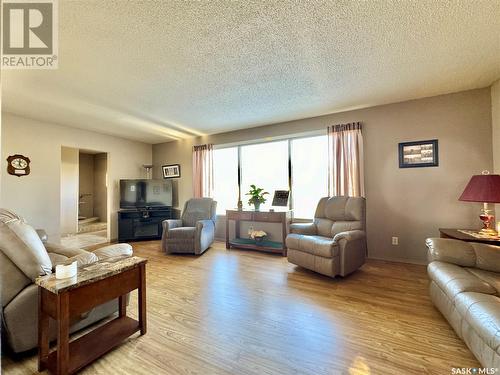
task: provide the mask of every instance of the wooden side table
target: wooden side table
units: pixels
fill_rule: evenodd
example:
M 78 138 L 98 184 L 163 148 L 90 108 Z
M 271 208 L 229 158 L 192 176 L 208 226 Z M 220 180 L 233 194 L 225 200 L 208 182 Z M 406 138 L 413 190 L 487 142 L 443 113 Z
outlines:
M 146 288 L 145 271 L 146 259 L 133 256 L 129 257 L 112 258 L 86 266 L 78 270 L 78 275 L 70 279 L 56 279 L 54 274 L 38 278 L 35 283 L 39 286 L 39 311 L 38 334 L 39 347 L 38 366 L 39 372 L 47 369 L 53 374 L 61 375 L 72 374 L 94 361 L 120 343 L 129 336 L 138 331 L 143 335 L 146 333 Z M 82 314 L 97 306 L 117 298 L 119 299 L 119 313 L 118 317 L 73 341 L 69 342 L 69 323 L 71 318 Z M 126 316 L 126 295 L 134 289 L 138 289 L 139 321 Z M 49 317 L 53 318 L 57 325 L 57 349 L 49 353 Z
M 448 238 L 460 240 L 468 242 L 475 242 L 484 243 L 492 245 L 500 246 L 500 238 L 493 238 L 475 237 L 466 233 L 461 232 L 457 229 L 449 228 L 440 228 L 439 230 L 441 238 Z M 470 230 L 473 231 L 478 231 L 476 230 Z
M 287 248 L 285 242 L 287 234 L 287 225 L 291 218 L 291 211 L 286 211 L 280 212 L 262 211 L 226 210 L 226 248 L 229 249 L 232 247 L 242 249 L 247 249 L 268 252 L 279 253 L 286 257 L 287 254 Z M 272 241 L 265 241 L 261 244 L 256 244 L 254 240 L 239 237 L 240 227 L 240 221 L 264 222 L 273 223 L 280 223 L 282 228 L 282 242 Z M 229 238 L 229 220 L 235 220 L 235 231 L 236 235 L 234 239 Z

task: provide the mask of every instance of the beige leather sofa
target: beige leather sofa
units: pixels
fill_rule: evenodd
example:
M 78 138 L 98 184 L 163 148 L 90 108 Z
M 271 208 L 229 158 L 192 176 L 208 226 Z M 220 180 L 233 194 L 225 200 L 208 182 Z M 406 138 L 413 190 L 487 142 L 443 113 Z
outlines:
M 500 368 L 500 247 L 478 243 L 470 243 L 451 239 L 431 238 L 426 241 L 429 252 L 429 258 L 428 273 L 431 281 L 430 286 L 430 296 L 435 305 L 448 321 L 455 331 L 464 341 L 482 365 L 488 368 Z
M 0 283 L 2 335 L 2 341 L 7 344 L 13 352 L 22 352 L 37 347 L 38 301 L 38 291 L 34 281 L 37 277 L 52 273 L 58 264 L 76 260 L 80 266 L 115 256 L 132 255 L 132 247 L 127 244 L 110 245 L 92 252 L 79 249 L 72 249 L 53 244 L 42 242 L 38 233 L 21 218 L 13 213 L 0 208 Z M 108 316 L 118 310 L 118 302 L 114 300 L 104 304 L 84 314 L 78 319 L 71 322 L 70 332 L 74 332 Z M 51 339 L 55 339 L 56 335 L 55 326 L 51 320 L 50 325 Z
M 285 240 L 288 250 L 288 261 L 292 263 L 331 277 L 338 275 L 345 276 L 353 272 L 363 265 L 365 261 L 367 250 L 365 228 L 365 199 L 360 197 L 347 197 L 340 196 L 321 198 L 316 209 L 313 223 L 294 223 L 290 225 L 290 233 Z

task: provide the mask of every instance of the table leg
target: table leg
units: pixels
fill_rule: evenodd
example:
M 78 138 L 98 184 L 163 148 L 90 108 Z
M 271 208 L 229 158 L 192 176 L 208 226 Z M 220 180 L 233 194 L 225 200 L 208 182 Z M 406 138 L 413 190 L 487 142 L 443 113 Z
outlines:
M 49 319 L 48 315 L 44 312 L 43 307 L 43 290 L 40 286 L 38 289 L 38 346 L 39 350 L 38 357 L 38 371 L 40 372 L 46 369 L 46 361 L 48 357 L 49 351 L 49 339 L 48 335 L 49 327 Z
M 240 222 L 239 220 L 235 220 L 235 238 L 240 238 Z
M 146 289 L 145 268 L 145 264 L 141 264 L 139 270 L 140 268 L 140 285 L 138 291 L 138 299 L 139 319 L 139 323 L 141 335 L 145 335 L 147 330 L 146 317 Z
M 283 256 L 287 256 L 286 238 L 287 234 L 287 222 L 286 217 L 282 222 L 282 254 Z
M 64 375 L 68 374 L 69 354 L 69 295 L 66 291 L 65 293 L 59 294 L 57 298 L 58 302 L 57 309 L 57 362 L 57 375 Z
M 119 297 L 119 317 L 125 317 L 126 315 L 126 308 L 127 310 L 126 301 L 126 295 L 123 295 Z

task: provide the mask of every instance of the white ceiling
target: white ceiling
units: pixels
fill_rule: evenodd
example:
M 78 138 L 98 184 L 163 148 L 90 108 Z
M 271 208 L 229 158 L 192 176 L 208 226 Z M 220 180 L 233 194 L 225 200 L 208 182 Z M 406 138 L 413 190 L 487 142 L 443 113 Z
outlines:
M 152 143 L 309 117 L 351 109 L 487 86 L 500 77 L 500 0 L 452 1 L 423 0 L 413 1 L 210 1 L 75 1 L 59 0 L 59 70 L 2 71 L 4 110 L 29 117 Z

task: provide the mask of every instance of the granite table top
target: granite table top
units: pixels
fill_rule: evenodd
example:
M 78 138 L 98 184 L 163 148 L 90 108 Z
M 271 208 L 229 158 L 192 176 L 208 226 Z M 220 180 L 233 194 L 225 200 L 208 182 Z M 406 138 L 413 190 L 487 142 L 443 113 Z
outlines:
M 35 280 L 35 284 L 55 294 L 59 294 L 63 292 L 83 286 L 106 278 L 120 273 L 133 268 L 139 265 L 147 262 L 147 260 L 143 258 L 135 256 L 119 256 L 109 258 L 87 265 L 78 268 L 77 274 L 73 277 L 64 279 L 56 279 L 55 273 L 48 275 L 39 277 Z

